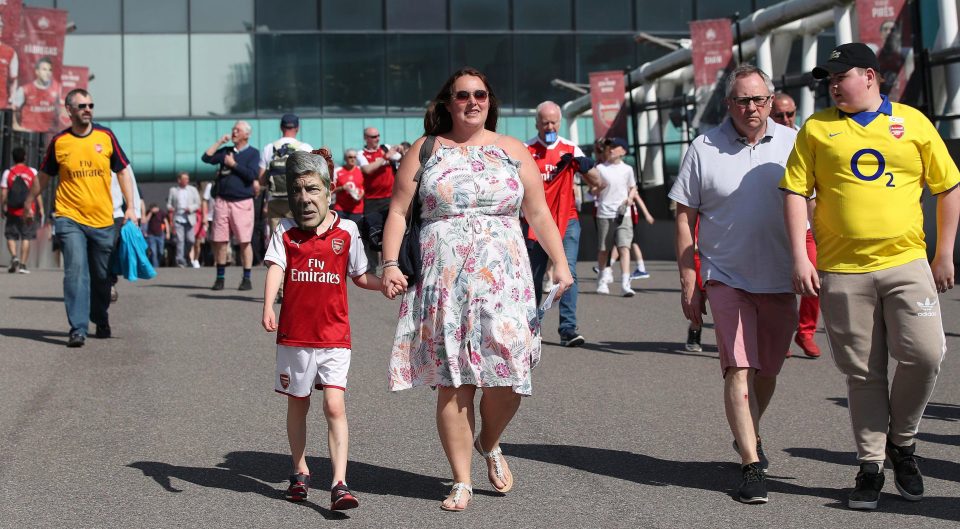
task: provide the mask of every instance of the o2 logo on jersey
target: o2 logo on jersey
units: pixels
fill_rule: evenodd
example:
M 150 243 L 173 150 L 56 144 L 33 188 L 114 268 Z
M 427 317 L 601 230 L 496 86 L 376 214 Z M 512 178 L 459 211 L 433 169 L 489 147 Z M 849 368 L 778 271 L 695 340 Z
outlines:
M 884 156 L 876 149 L 865 148 L 858 151 L 852 156 L 850 164 L 851 172 L 859 179 L 868 182 L 872 182 L 884 175 L 888 177 L 888 181 L 886 183 L 886 187 L 895 187 L 893 180 L 894 177 L 892 172 L 885 172 L 886 165 Z M 859 168 L 860 159 L 864 156 L 872 156 L 876 161 L 877 168 L 875 173 L 871 175 L 866 175 L 861 172 Z

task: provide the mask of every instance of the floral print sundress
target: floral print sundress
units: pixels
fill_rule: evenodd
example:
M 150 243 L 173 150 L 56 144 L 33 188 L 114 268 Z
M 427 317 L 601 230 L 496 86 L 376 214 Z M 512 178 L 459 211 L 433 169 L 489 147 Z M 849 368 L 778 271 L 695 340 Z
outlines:
M 494 146 L 441 147 L 424 165 L 419 195 L 423 221 L 420 237 L 423 271 L 420 283 L 409 287 L 401 302 L 398 325 L 389 365 L 389 388 L 394 391 L 420 386 L 458 387 L 465 384 L 481 387 L 511 387 L 515 393 L 528 396 L 532 392 L 531 371 L 539 361 L 541 348 L 540 330 L 529 260 L 518 217 L 523 196 L 518 162 L 509 158 L 502 148 Z

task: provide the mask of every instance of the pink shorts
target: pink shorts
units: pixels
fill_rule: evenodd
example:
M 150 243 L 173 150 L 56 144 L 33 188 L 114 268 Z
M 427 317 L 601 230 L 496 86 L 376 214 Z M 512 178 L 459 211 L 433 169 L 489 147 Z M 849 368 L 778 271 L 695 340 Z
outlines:
M 756 294 L 733 288 L 711 279 L 705 287 L 714 322 L 723 373 L 730 367 L 754 368 L 759 376 L 774 377 L 781 371 L 798 320 L 797 297 L 791 293 Z
M 238 243 L 247 243 L 251 242 L 254 223 L 254 202 L 252 198 L 238 201 L 229 201 L 216 197 L 215 204 L 212 233 L 212 242 L 229 242 L 231 231 Z

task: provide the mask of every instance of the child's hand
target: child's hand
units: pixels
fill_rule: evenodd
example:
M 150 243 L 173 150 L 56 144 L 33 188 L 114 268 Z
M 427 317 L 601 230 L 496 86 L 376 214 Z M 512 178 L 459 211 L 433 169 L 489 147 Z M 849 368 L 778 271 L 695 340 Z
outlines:
M 274 332 L 277 330 L 277 326 L 275 312 L 272 306 L 265 306 L 263 312 L 262 325 L 267 332 Z

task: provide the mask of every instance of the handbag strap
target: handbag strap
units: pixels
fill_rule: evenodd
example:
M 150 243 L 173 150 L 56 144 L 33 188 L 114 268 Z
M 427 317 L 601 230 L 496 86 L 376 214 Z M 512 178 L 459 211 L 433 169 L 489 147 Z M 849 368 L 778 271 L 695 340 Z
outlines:
M 412 210 L 419 194 L 421 179 L 425 164 L 429 159 L 433 152 L 436 136 L 428 135 L 422 144 L 419 155 L 420 166 L 415 174 L 414 179 L 417 183 L 416 189 L 411 199 L 410 207 L 408 211 Z

